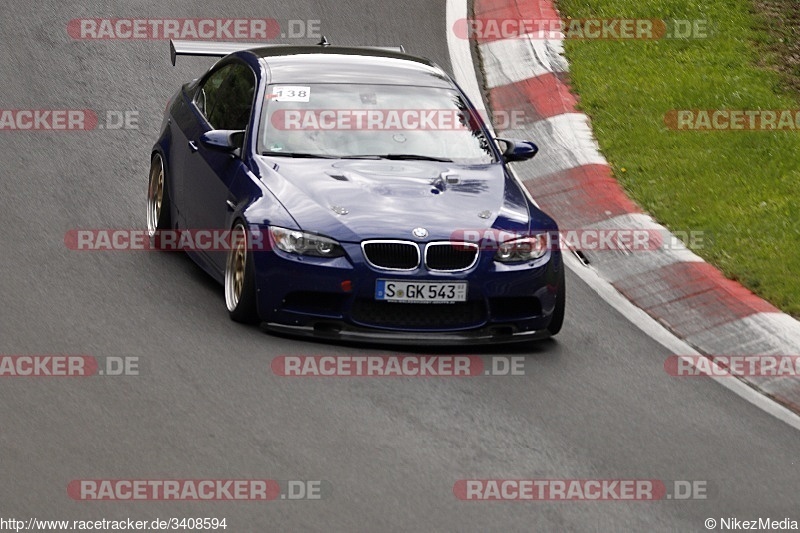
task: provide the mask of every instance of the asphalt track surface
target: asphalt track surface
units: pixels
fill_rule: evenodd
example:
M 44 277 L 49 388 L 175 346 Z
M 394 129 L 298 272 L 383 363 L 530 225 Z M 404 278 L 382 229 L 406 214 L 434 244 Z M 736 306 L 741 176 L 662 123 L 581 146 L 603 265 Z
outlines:
M 76 252 L 64 247 L 64 233 L 72 228 L 142 228 L 148 159 L 168 96 L 183 82 L 202 72 L 213 60 L 184 58 L 171 68 L 165 41 L 73 41 L 66 33 L 67 20 L 80 17 L 273 17 L 283 24 L 290 19 L 319 19 L 330 41 L 345 44 L 398 44 L 449 69 L 444 5 L 426 0 L 375 3 L 370 1 L 265 3 L 257 2 L 36 2 L 7 1 L 0 22 L 0 109 L 80 108 L 140 111 L 139 130 L 75 132 L 0 132 L 3 190 L 0 196 L 0 354 L 77 354 L 140 357 L 141 376 L 71 379 L 0 378 L 0 517 L 81 520 L 107 518 L 227 517 L 228 531 L 311 530 L 354 531 L 518 531 L 703 530 L 706 517 L 800 519 L 800 442 L 796 431 L 710 380 L 671 378 L 662 367 L 670 352 L 627 321 L 572 273 L 568 274 L 568 321 L 558 338 L 523 348 L 449 351 L 445 353 L 526 356 L 526 376 L 416 379 L 379 378 L 319 379 L 277 377 L 270 371 L 270 360 L 279 355 L 392 355 L 391 349 L 340 346 L 281 338 L 229 321 L 221 289 L 180 253 Z M 268 479 L 328 480 L 333 493 L 322 501 L 224 502 L 83 502 L 70 500 L 65 489 L 71 479 Z M 453 497 L 454 482 L 472 478 L 629 479 L 704 480 L 710 489 L 707 500 L 643 502 L 462 502 Z

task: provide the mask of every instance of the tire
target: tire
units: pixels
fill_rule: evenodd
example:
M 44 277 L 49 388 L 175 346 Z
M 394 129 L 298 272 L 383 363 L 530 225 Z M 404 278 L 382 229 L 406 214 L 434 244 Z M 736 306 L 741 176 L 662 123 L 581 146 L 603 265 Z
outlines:
M 556 299 L 556 304 L 550 323 L 547 328 L 552 337 L 556 335 L 561 331 L 563 325 L 565 314 L 566 294 L 565 281 L 563 273 L 562 274 Z
M 248 233 L 244 225 L 239 221 L 234 225 L 231 235 L 231 246 L 226 263 L 224 284 L 226 305 L 231 319 L 237 322 L 251 324 L 256 323 L 258 319 L 256 304 L 255 277 L 254 272 L 253 255 L 250 246 Z
M 166 174 L 164 166 L 163 159 L 160 154 L 155 154 L 152 158 L 148 184 L 147 203 L 147 228 L 148 234 L 151 238 L 155 236 L 157 232 L 170 228 L 170 200 L 168 191 Z

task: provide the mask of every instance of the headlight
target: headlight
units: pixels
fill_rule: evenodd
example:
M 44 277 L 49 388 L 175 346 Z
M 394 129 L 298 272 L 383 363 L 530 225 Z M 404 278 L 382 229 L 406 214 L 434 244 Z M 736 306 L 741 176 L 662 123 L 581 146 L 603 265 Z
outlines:
M 499 262 L 506 263 L 524 262 L 539 259 L 545 255 L 548 247 L 549 239 L 547 234 L 536 234 L 538 235 L 529 236 L 504 242 L 498 246 L 498 250 L 495 255 L 494 259 Z
M 276 247 L 285 252 L 295 254 L 329 258 L 339 257 L 344 255 L 344 250 L 337 241 L 324 237 L 304 232 L 277 227 L 270 226 L 269 228 L 271 237 Z

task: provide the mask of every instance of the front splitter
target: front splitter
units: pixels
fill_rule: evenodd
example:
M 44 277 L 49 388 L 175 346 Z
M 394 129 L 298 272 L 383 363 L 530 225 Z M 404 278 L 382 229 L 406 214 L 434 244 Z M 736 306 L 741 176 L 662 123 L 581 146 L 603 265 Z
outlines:
M 261 328 L 266 331 L 292 336 L 313 338 L 323 340 L 350 342 L 372 344 L 435 346 L 482 345 L 520 343 L 548 338 L 552 336 L 548 330 L 540 330 L 506 333 L 499 333 L 493 328 L 484 328 L 477 330 L 454 332 L 424 332 L 414 331 L 408 332 L 375 330 L 350 326 L 345 326 L 338 328 L 331 327 L 297 326 L 266 322 L 261 322 Z

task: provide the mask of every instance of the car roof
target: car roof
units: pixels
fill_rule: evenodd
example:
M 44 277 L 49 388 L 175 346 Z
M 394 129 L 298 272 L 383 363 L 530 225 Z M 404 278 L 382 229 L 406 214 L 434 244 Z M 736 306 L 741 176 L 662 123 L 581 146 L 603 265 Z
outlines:
M 275 46 L 247 50 L 260 58 L 269 71 L 269 83 L 343 83 L 426 86 L 446 88 L 453 88 L 453 82 L 440 68 L 428 60 L 398 52 L 383 49 L 357 48 L 334 46 Z

